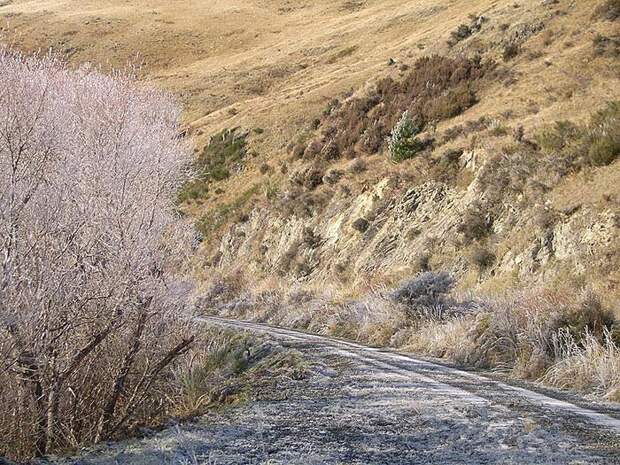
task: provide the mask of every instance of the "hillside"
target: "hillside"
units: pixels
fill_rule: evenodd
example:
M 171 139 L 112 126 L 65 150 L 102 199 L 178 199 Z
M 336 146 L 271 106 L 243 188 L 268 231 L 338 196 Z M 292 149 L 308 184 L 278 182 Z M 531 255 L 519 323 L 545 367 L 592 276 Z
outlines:
M 541 377 L 557 353 L 540 355 L 529 341 L 502 358 L 476 352 L 471 328 L 449 320 L 431 343 L 413 336 L 419 328 L 404 322 L 400 308 L 387 316 L 384 299 L 353 310 L 343 304 L 392 287 L 422 272 L 448 273 L 456 279 L 456 294 L 489 298 L 542 287 L 546 296 L 536 311 L 566 307 L 568 315 L 616 311 L 620 290 L 620 42 L 617 1 L 509 0 L 228 1 L 98 0 L 79 2 L 52 0 L 0 0 L 5 38 L 27 52 L 52 47 L 76 65 L 89 61 L 106 68 L 139 63 L 144 81 L 171 91 L 184 104 L 187 132 L 195 144 L 197 177 L 179 194 L 179 208 L 195 223 L 203 243 L 195 259 L 195 275 L 203 282 L 205 306 L 236 316 L 248 316 L 384 344 L 407 345 L 464 362 L 492 366 L 518 366 L 522 377 Z M 416 130 L 403 159 L 393 160 L 386 139 L 406 109 Z M 615 380 L 601 388 L 601 394 L 619 396 Z M 603 333 L 596 317 L 580 325 Z M 597 293 L 597 305 L 589 305 L 582 292 Z M 446 339 L 441 331 L 457 332 L 462 339 Z M 528 316 L 520 315 L 519 324 L 527 324 Z

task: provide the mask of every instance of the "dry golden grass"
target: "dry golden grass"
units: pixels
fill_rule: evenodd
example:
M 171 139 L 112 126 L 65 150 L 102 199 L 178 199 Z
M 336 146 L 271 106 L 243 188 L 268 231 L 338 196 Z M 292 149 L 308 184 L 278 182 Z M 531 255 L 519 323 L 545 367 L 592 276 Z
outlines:
M 553 290 L 541 288 L 472 299 L 471 295 L 454 293 L 441 287 L 431 290 L 432 283 L 440 284 L 439 275 L 430 273 L 425 276 L 431 280 L 421 287 L 401 284 L 397 287 L 374 288 L 353 296 L 344 289 L 324 287 L 288 288 L 273 280 L 254 283 L 236 276 L 216 278 L 203 292 L 202 307 L 208 313 L 266 322 L 359 341 L 371 345 L 396 347 L 448 360 L 461 365 L 501 371 L 513 377 L 540 381 L 547 384 L 617 401 L 620 390 L 620 351 L 618 343 L 618 320 L 612 315 L 618 304 L 607 305 L 595 293 L 575 291 L 566 286 Z M 394 289 L 411 291 L 410 299 L 400 299 Z M 424 276 L 418 275 L 413 281 L 418 281 Z
M 514 2 L 485 0 L 451 2 L 447 0 L 338 2 L 319 0 L 313 2 L 291 1 L 192 1 L 140 0 L 129 3 L 119 0 L 90 0 L 78 2 L 67 0 L 13 0 L 0 6 L 0 16 L 6 19 L 5 36 L 26 50 L 53 47 L 66 53 L 72 63 L 92 62 L 106 66 L 122 66 L 131 60 L 143 64 L 144 79 L 170 90 L 186 105 L 186 119 L 199 146 L 205 143 L 208 136 L 226 127 L 263 127 L 266 131 L 249 142 L 258 155 L 249 169 L 221 185 L 224 192 L 194 210 L 199 211 L 214 203 L 227 202 L 255 175 L 263 161 L 285 158 L 285 147 L 318 115 L 331 98 L 384 76 L 398 76 L 400 63 L 410 64 L 418 57 L 434 53 L 447 54 L 450 34 L 471 15 L 483 15 L 488 18 L 480 33 L 457 45 L 453 53 L 480 51 L 501 61 L 501 40 L 515 28 L 541 21 L 545 26 L 545 34 L 535 34 L 523 44 L 521 52 L 510 64 L 518 80 L 507 88 L 501 81 L 486 90 L 479 104 L 454 120 L 440 125 L 439 129 L 481 116 L 510 110 L 527 131 L 543 122 L 566 118 L 585 118 L 585 111 L 617 96 L 617 67 L 604 58 L 591 59 L 592 29 L 582 26 L 590 22 L 596 2 L 577 2 L 569 6 L 543 7 L 538 0 L 524 1 L 515 9 Z M 614 25 L 600 20 L 593 29 L 608 35 Z M 388 58 L 395 58 L 397 66 L 387 66 Z M 534 52 L 541 54 L 537 59 L 527 58 Z M 503 23 L 511 27 L 502 32 Z

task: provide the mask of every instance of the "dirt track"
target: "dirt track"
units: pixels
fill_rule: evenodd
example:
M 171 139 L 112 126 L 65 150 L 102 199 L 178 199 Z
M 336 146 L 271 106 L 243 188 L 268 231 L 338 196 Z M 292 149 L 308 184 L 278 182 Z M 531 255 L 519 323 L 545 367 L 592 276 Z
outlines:
M 205 323 L 268 334 L 281 344 L 301 351 L 313 364 L 310 376 L 302 380 L 280 380 L 276 386 L 258 388 L 252 402 L 206 416 L 193 423 L 169 428 L 143 439 L 99 446 L 78 459 L 62 459 L 55 462 L 65 464 L 347 464 L 468 464 L 620 464 L 620 409 L 595 405 L 565 394 L 515 386 L 483 376 L 389 351 L 370 348 L 334 339 L 252 323 L 205 317 Z

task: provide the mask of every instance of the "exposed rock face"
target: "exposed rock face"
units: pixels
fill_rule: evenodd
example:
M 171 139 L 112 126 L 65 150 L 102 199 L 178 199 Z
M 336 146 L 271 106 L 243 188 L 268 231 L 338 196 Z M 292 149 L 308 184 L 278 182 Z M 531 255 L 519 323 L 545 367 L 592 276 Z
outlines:
M 294 272 L 287 267 L 287 262 L 305 263 L 307 270 L 304 277 L 314 279 L 326 279 L 331 275 L 336 264 L 344 265 L 353 274 L 410 265 L 426 240 L 454 228 L 458 221 L 458 206 L 462 196 L 439 183 L 429 183 L 407 189 L 393 197 L 386 195 L 388 180 L 384 180 L 367 192 L 362 193 L 351 199 L 335 198 L 321 217 L 309 220 L 295 216 L 285 219 L 261 209 L 253 211 L 248 222 L 234 225 L 223 237 L 219 249 L 221 253 L 220 267 L 234 266 L 243 257 L 257 257 L 252 266 L 266 271 L 275 269 L 285 273 Z M 323 239 L 312 247 L 303 240 L 304 229 L 313 222 Z
M 264 276 L 275 273 L 289 280 L 315 283 L 344 282 L 353 284 L 378 276 L 405 276 L 429 269 L 449 271 L 460 278 L 470 273 L 469 286 L 503 277 L 517 278 L 524 283 L 533 283 L 569 272 L 573 275 L 590 274 L 595 267 L 600 274 L 615 263 L 607 258 L 620 245 L 618 212 L 611 208 L 576 207 L 557 212 L 551 207 L 524 202 L 521 194 L 507 195 L 490 208 L 478 178 L 488 160 L 486 153 L 466 152 L 460 158 L 460 169 L 472 172 L 475 176 L 465 190 L 441 182 L 427 181 L 416 185 L 386 177 L 355 192 L 341 186 L 351 174 L 338 173 L 339 187 L 326 184 L 311 187 L 318 192 L 327 189 L 328 202 L 320 208 L 307 215 L 284 213 L 275 208 L 255 208 L 247 221 L 234 224 L 227 229 L 212 252 L 218 258 L 217 265 L 223 271 L 241 267 L 247 272 Z M 473 207 L 480 209 L 481 230 L 471 237 L 464 233 L 463 223 L 469 221 Z M 474 252 L 495 258 L 482 268 L 471 258 Z M 540 209 L 549 219 L 542 221 L 535 216 Z M 283 203 L 294 202 L 285 195 Z

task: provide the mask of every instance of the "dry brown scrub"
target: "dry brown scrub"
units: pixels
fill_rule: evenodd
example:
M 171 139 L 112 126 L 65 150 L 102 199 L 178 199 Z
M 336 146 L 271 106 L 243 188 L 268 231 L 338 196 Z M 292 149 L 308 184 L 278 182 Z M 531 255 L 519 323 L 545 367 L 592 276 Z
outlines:
M 303 151 L 297 148 L 292 149 L 307 159 L 320 157 L 330 161 L 343 155 L 352 158 L 359 154 L 376 154 L 383 146 L 386 138 L 405 110 L 415 116 L 415 123 L 421 129 L 429 125 L 458 115 L 476 103 L 476 92 L 480 79 L 495 67 L 492 62 L 483 64 L 478 60 L 470 60 L 462 57 L 453 59 L 437 55 L 420 58 L 416 61 L 411 72 L 403 79 L 397 81 L 390 77 L 380 80 L 366 95 L 347 99 L 342 103 L 337 99 L 330 102 L 319 125 L 320 137 L 311 141 Z
M 453 293 L 454 280 L 447 274 L 426 272 L 404 282 L 396 289 L 375 289 L 360 297 L 346 298 L 339 291 L 298 289 L 274 286 L 273 282 L 254 285 L 253 290 L 248 289 L 248 282 L 239 275 L 216 279 L 203 295 L 200 305 L 206 312 L 232 317 L 252 319 L 360 341 L 374 345 L 399 347 L 469 366 L 506 372 L 515 377 L 539 381 L 558 387 L 577 390 L 589 395 L 620 401 L 620 327 L 611 308 L 604 305 L 595 294 L 588 291 L 532 289 L 493 298 L 472 298 Z

